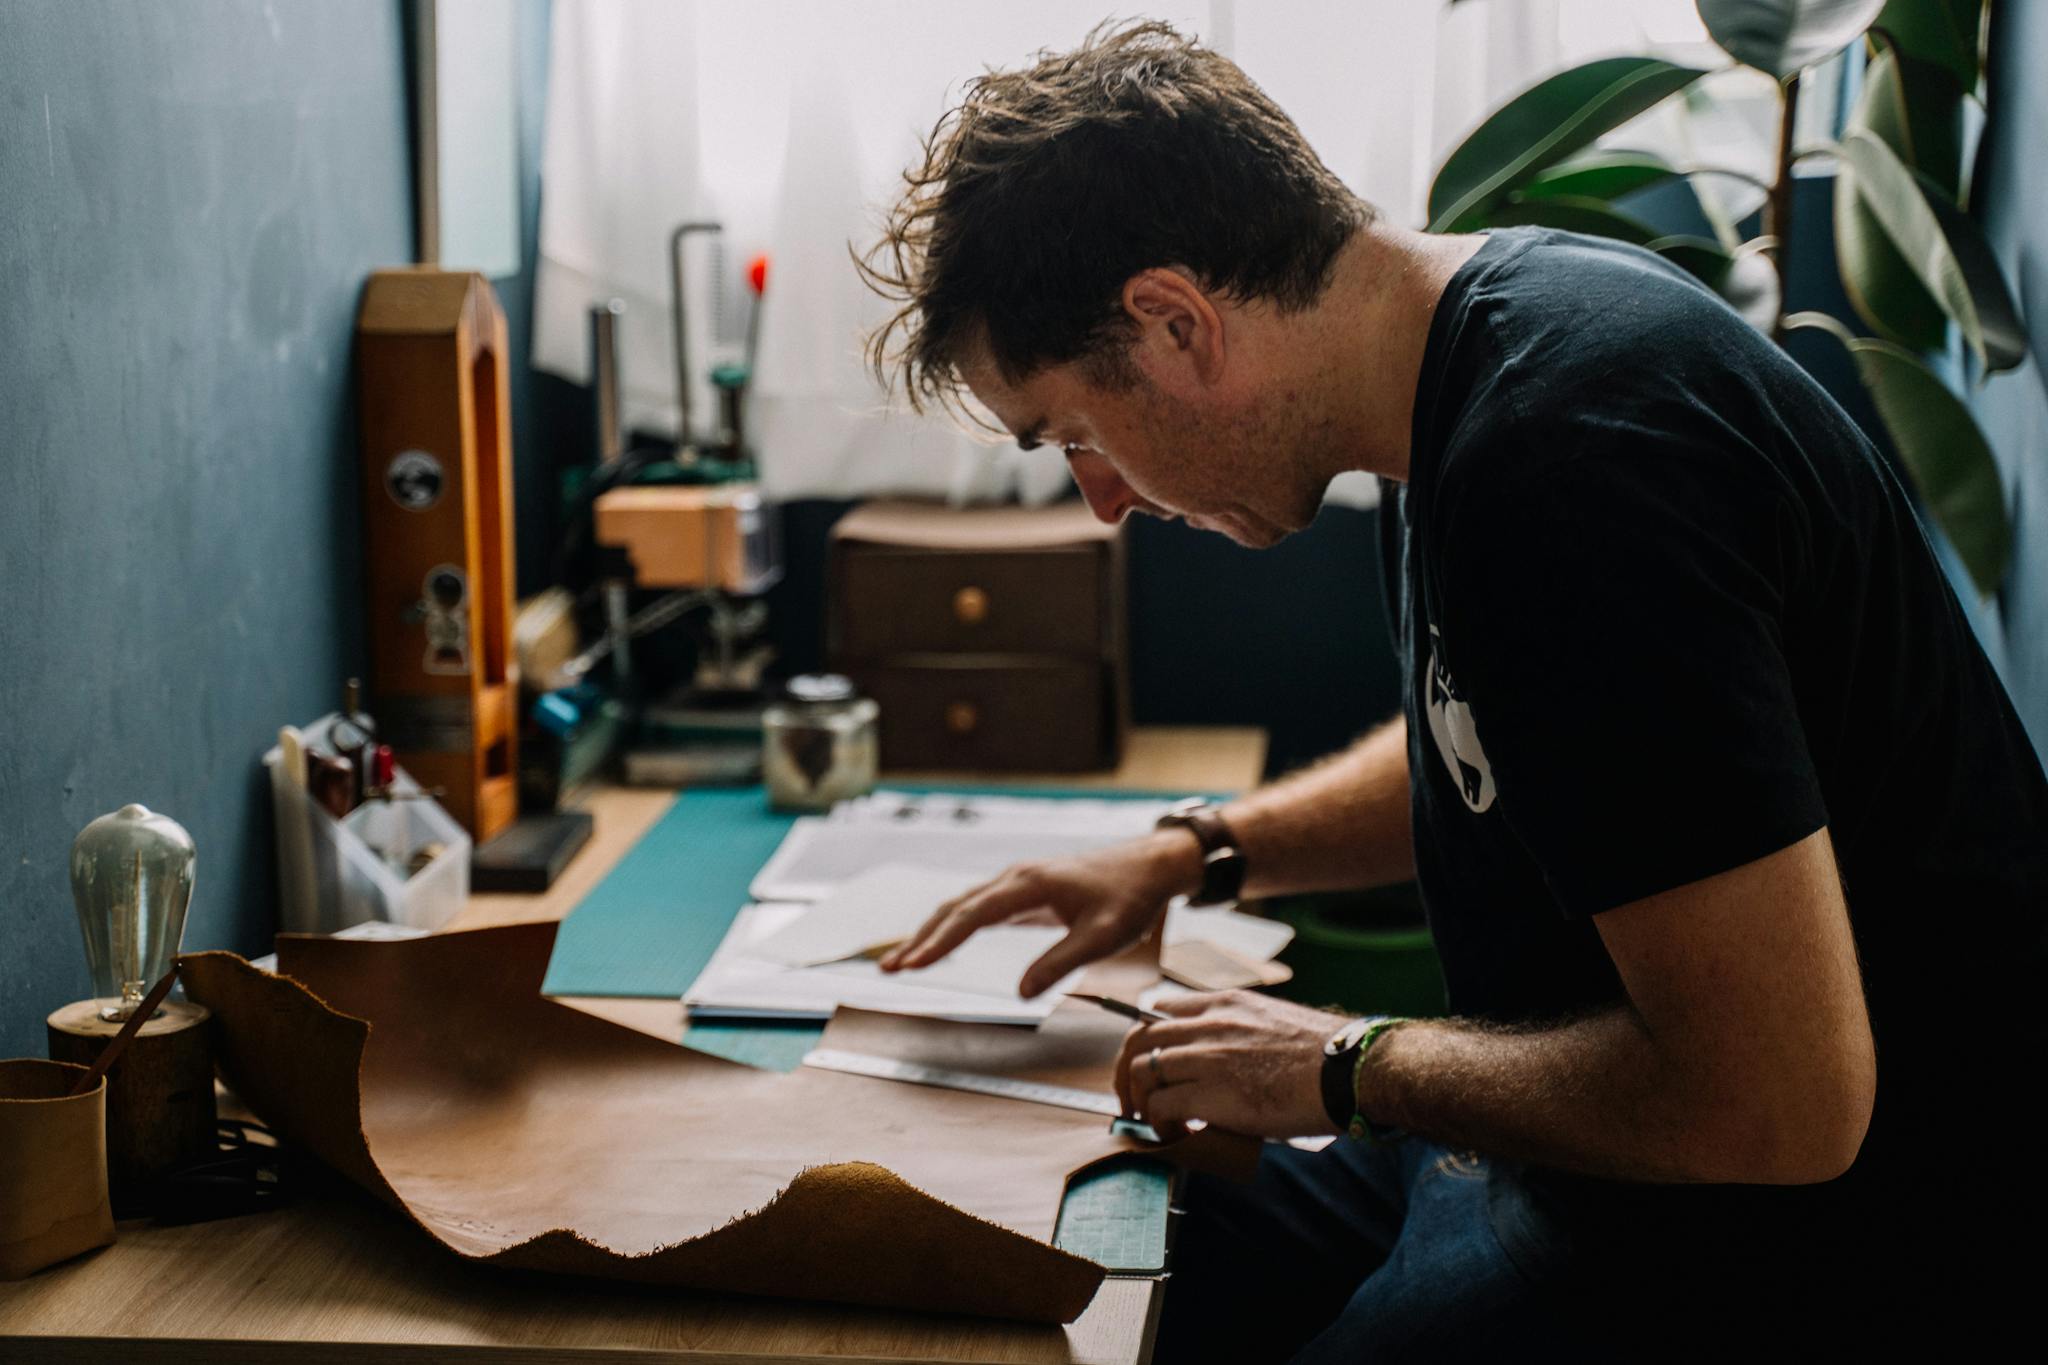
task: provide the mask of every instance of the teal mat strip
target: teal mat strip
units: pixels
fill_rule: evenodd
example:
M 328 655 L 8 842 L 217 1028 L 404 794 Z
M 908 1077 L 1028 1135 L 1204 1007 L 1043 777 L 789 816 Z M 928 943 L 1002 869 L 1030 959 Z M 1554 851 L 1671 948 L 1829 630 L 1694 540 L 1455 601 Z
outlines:
M 687 1023 L 682 1041 L 686 1047 L 754 1068 L 784 1073 L 795 1071 L 806 1054 L 818 1046 L 824 1026 L 813 1023 L 760 1021 L 742 1022 L 708 1021 Z
M 1165 1269 L 1170 1168 L 1156 1158 L 1130 1157 L 1108 1161 L 1074 1178 L 1066 1191 L 1057 1222 L 1054 1245 L 1098 1263 L 1114 1272 L 1156 1274 Z
M 678 998 L 703 968 L 747 897 L 746 887 L 783 838 L 795 817 L 770 812 L 761 788 L 688 790 L 562 923 L 542 990 L 549 995 Z

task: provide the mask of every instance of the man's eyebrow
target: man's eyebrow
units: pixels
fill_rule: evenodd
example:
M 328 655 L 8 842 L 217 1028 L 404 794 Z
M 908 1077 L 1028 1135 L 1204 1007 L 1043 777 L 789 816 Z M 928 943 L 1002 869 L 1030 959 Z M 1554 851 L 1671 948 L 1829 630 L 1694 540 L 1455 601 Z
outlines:
M 1045 419 L 1040 419 L 1028 425 L 1024 431 L 1016 436 L 1016 440 L 1020 449 L 1028 451 L 1038 448 L 1043 442 Z

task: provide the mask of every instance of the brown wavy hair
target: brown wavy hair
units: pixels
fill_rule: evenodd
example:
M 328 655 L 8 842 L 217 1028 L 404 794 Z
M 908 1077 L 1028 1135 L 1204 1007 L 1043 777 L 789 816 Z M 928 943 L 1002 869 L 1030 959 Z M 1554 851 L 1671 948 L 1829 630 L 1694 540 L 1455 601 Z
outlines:
M 959 363 L 968 345 L 983 344 L 1007 383 L 1052 365 L 1081 360 L 1095 382 L 1118 388 L 1131 382 L 1121 290 L 1131 276 L 1152 266 L 1183 266 L 1208 288 L 1239 299 L 1266 298 L 1287 312 L 1305 308 L 1322 295 L 1339 251 L 1376 213 L 1321 163 L 1290 119 L 1232 62 L 1159 22 L 1099 26 L 1071 53 L 1042 52 L 1022 71 L 985 71 L 924 138 L 922 162 L 906 171 L 904 192 L 886 214 L 881 239 L 854 260 L 866 283 L 898 308 L 866 341 L 866 358 L 886 393 L 901 388 L 913 408 L 959 407 Z

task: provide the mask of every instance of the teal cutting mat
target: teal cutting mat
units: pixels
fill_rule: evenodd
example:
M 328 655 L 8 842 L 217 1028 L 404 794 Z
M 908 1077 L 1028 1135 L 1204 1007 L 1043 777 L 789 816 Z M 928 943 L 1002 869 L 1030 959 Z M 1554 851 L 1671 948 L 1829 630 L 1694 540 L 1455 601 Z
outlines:
M 824 1029 L 819 1023 L 760 1021 L 739 1022 L 719 1021 L 687 1022 L 682 1041 L 688 1048 L 759 1069 L 787 1073 L 800 1066 L 805 1055 L 818 1046 Z
M 705 965 L 746 899 L 749 882 L 783 839 L 795 817 L 770 812 L 761 787 L 686 791 L 561 924 L 542 993 L 560 995 L 679 998 Z

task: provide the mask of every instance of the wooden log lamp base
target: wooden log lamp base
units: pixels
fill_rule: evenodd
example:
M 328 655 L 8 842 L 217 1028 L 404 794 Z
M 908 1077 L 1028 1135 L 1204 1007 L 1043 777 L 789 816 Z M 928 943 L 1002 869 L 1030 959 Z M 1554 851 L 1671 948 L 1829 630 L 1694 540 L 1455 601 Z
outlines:
M 216 1117 L 213 1058 L 206 1025 L 210 1015 L 203 1005 L 182 1001 L 166 1001 L 154 1017 L 145 1022 L 107 1073 L 106 1134 L 109 1190 L 117 1216 L 145 1212 L 149 1189 L 163 1177 L 216 1153 Z M 100 1020 L 95 999 L 65 1005 L 46 1018 L 50 1059 L 89 1066 L 120 1030 L 122 1023 Z

